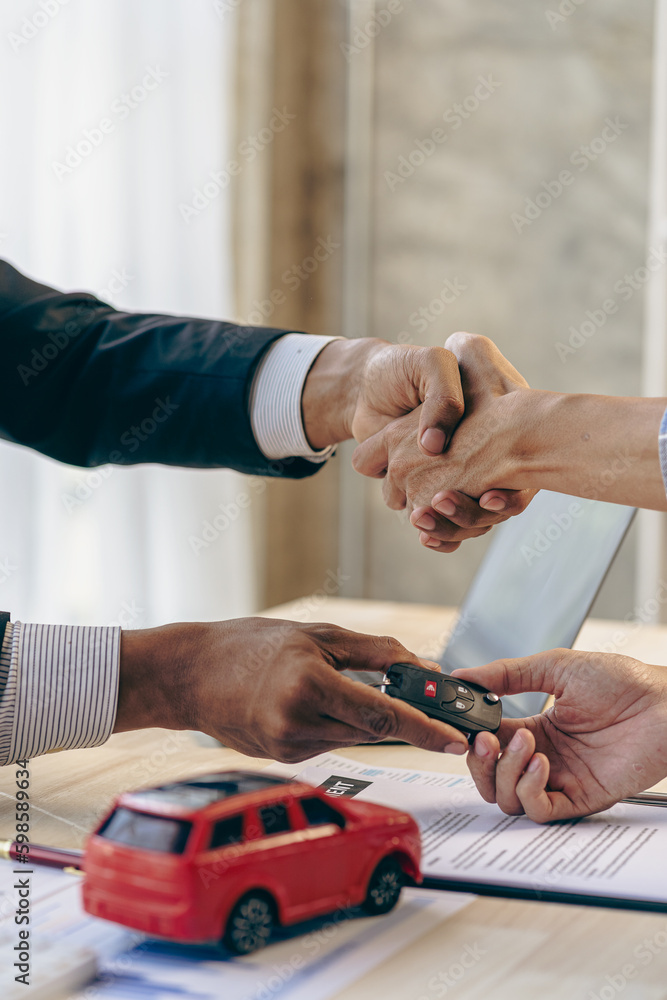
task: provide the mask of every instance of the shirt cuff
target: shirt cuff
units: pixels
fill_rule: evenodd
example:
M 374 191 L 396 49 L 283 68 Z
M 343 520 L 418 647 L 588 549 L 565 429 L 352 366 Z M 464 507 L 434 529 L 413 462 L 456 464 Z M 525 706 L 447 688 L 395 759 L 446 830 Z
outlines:
M 281 459 L 289 457 L 301 457 L 316 462 L 325 462 L 333 452 L 334 446 L 315 452 L 310 446 L 305 433 L 302 414 L 302 393 L 307 376 L 316 358 L 325 346 L 333 340 L 342 338 L 289 333 L 273 344 L 262 358 L 254 377 L 250 394 L 250 414 L 252 429 L 258 446 L 267 459 Z
M 659 450 L 661 470 L 666 491 L 667 493 L 667 410 L 666 410 L 661 423 L 659 434 Z
M 27 624 L 16 622 L 7 625 L 0 657 L 0 766 L 54 750 L 97 746 L 106 741 L 112 733 L 117 708 L 121 629 L 117 627 L 91 627 Z

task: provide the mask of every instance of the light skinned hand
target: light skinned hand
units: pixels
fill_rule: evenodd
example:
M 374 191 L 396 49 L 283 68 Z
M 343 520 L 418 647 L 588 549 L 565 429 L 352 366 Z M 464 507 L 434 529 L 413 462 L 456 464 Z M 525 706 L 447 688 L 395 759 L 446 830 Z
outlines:
M 538 690 L 555 695 L 555 703 L 542 714 L 521 720 L 504 719 L 497 737 L 488 733 L 479 733 L 468 756 L 469 769 L 484 800 L 497 803 L 507 815 L 523 814 L 539 823 L 569 819 L 604 810 L 623 798 L 648 788 L 667 775 L 667 668 L 648 665 L 624 655 L 558 649 L 523 658 L 497 661 L 481 667 L 455 671 L 454 675 L 490 688 L 500 696 Z
M 395 662 L 407 662 L 439 670 L 438 665 L 408 652 L 396 639 L 361 634 L 328 624 L 309 624 L 262 618 L 248 618 L 216 623 L 173 624 L 153 629 L 122 632 L 119 702 L 114 732 L 153 727 L 204 731 L 232 748 L 253 757 L 266 757 L 288 762 L 301 761 L 316 754 L 364 742 L 377 742 L 389 736 L 435 752 L 465 753 L 468 746 L 465 736 L 456 730 L 383 693 L 341 675 L 343 669 L 374 671 L 381 675 Z
M 545 489 L 587 498 L 665 511 L 667 505 L 658 444 L 658 437 L 667 399 L 560 393 L 531 389 L 492 342 L 482 337 L 457 334 L 447 342 L 459 361 L 466 404 L 466 415 L 447 454 L 450 460 L 458 459 L 464 485 L 446 483 L 478 498 L 480 508 L 512 514 L 511 504 L 522 500 L 521 493 L 506 492 Z M 412 522 L 428 523 L 431 546 L 440 538 L 448 542 L 453 498 L 449 490 L 438 491 L 427 504 L 413 512 Z M 470 433 L 475 429 L 477 440 Z

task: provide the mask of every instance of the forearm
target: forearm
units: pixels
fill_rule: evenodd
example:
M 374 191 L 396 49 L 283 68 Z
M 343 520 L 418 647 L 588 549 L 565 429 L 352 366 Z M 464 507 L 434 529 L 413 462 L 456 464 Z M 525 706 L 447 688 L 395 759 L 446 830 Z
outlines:
M 118 698 L 113 733 L 156 727 L 178 730 L 197 727 L 192 708 L 196 697 L 194 686 L 192 667 L 197 652 L 196 641 L 199 630 L 196 624 L 171 624 L 166 626 L 137 630 L 123 630 L 121 634 Z
M 278 467 L 263 455 L 252 433 L 248 399 L 254 373 L 265 352 L 285 331 L 240 326 L 215 320 L 118 311 L 87 293 L 63 293 L 27 278 L 7 263 L 0 260 L 0 342 L 5 360 L 0 375 L 0 436 L 67 463 L 77 465 L 157 463 L 186 467 L 227 467 L 258 475 L 288 475 L 295 478 L 312 474 L 318 467 L 297 458 Z
M 525 414 L 525 433 L 519 440 L 517 451 L 518 471 L 512 483 L 502 484 L 516 488 L 547 489 L 600 500 L 659 510 L 667 510 L 667 501 L 660 463 L 658 435 L 667 400 L 557 393 L 529 390 L 527 397 L 530 401 Z

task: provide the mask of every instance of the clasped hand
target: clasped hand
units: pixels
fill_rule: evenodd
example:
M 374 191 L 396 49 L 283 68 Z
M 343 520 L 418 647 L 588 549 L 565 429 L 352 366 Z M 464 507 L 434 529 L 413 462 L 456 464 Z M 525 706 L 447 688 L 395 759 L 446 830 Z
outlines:
M 478 734 L 468 760 L 469 769 L 484 800 L 497 803 L 507 814 L 523 814 L 538 822 L 565 820 L 606 809 L 621 799 L 648 788 L 667 775 L 667 668 L 645 664 L 623 655 L 557 649 L 521 659 L 497 661 L 486 666 L 457 671 L 455 675 L 491 688 L 500 696 L 539 690 L 556 695 L 553 705 L 543 713 L 523 720 L 504 719 L 497 737 L 489 733 Z
M 443 454 L 436 456 L 420 453 L 419 444 L 424 421 L 422 406 L 390 422 L 356 447 L 353 459 L 354 469 L 365 475 L 383 479 L 383 495 L 388 507 L 398 510 L 409 509 L 411 523 L 421 531 L 420 541 L 426 546 L 440 552 L 450 552 L 459 547 L 461 539 L 485 534 L 492 525 L 524 510 L 534 495 L 534 491 L 513 487 L 519 476 L 517 457 L 521 454 L 524 421 L 529 420 L 527 398 L 531 391 L 522 377 L 488 338 L 458 333 L 449 338 L 445 346 L 457 358 L 465 402 L 465 413 Z

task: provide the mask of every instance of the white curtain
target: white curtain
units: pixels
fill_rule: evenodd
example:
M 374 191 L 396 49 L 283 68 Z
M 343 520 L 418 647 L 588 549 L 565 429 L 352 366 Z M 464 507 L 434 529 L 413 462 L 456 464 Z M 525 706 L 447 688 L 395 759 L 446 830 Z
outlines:
M 233 318 L 228 193 L 210 179 L 227 162 L 233 92 L 234 5 L 202 0 L 14 0 L 0 9 L 0 140 L 0 255 L 37 279 L 66 290 L 91 290 L 120 308 Z M 239 475 L 222 471 L 183 471 L 153 466 L 125 469 L 82 470 L 65 467 L 3 442 L 0 446 L 0 606 L 24 621 L 106 624 L 114 621 L 131 628 L 177 620 L 216 619 L 248 614 L 255 608 L 250 512 L 233 501 L 248 489 Z M 209 204 L 186 222 L 182 209 L 208 181 Z M 194 542 L 222 509 L 228 512 L 216 521 L 225 530 L 208 531 L 205 549 Z

